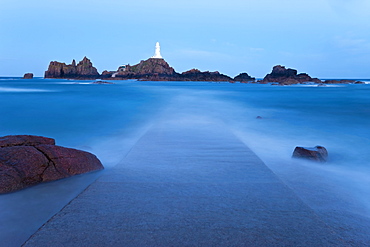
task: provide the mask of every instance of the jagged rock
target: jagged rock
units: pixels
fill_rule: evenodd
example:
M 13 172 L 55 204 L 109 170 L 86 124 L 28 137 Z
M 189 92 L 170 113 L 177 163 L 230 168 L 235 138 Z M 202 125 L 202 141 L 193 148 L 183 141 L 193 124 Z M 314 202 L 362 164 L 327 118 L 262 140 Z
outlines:
M 25 73 L 23 77 L 23 79 L 33 79 L 33 75 L 34 77 L 33 73 Z
M 86 57 L 85 57 L 76 65 L 75 59 L 74 61 L 73 59 L 72 64 L 67 65 L 67 64 L 54 61 L 50 62 L 49 66 L 47 71 L 45 71 L 45 78 L 79 79 L 95 79 L 100 77 L 100 75 L 97 70 L 92 64 L 90 60 Z
M 0 138 L 0 193 L 6 193 L 11 192 L 31 186 L 40 183 L 68 177 L 75 175 L 93 171 L 103 169 L 102 165 L 95 155 L 84 151 L 58 146 L 55 145 L 55 140 L 51 138 L 47 138 L 38 136 L 21 135 L 15 136 L 6 136 Z
M 307 74 L 305 73 L 297 74 L 297 70 L 288 68 L 287 70 L 284 66 L 278 65 L 274 66 L 272 71 L 269 75 L 268 73 L 261 82 L 262 83 L 268 83 L 272 82 L 281 84 L 285 85 L 296 84 L 296 80 L 300 83 L 309 82 L 321 83 L 321 80 L 320 80 L 316 78 L 312 78 Z
M 234 80 L 235 81 L 246 82 L 250 82 L 255 81 L 255 78 L 250 76 L 246 73 L 241 73 L 235 77 Z
M 301 147 L 297 146 L 294 151 L 292 157 L 297 158 L 302 158 L 314 161 L 321 162 L 326 162 L 328 157 L 328 153 L 325 147 L 320 146 L 310 147 Z
M 99 76 L 99 74 L 96 68 L 94 67 L 93 66 L 91 61 L 85 56 L 82 61 L 79 62 L 76 67 L 77 73 L 80 76 Z M 74 60 L 72 61 L 75 62 Z M 73 67 L 73 62 L 72 64 Z

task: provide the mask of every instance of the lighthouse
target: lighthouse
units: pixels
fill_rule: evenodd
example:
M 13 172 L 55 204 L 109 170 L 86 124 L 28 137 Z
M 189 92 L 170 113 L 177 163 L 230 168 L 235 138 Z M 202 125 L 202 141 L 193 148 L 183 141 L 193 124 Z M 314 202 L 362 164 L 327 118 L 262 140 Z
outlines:
M 162 57 L 160 53 L 160 46 L 159 42 L 156 42 L 155 48 L 155 52 L 154 56 L 150 57 L 153 58 L 157 58 L 162 59 Z

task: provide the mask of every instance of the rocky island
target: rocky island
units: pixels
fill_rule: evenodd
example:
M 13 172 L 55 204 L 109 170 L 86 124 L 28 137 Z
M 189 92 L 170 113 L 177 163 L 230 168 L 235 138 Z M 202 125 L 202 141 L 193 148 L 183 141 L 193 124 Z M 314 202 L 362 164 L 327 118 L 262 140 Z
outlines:
M 34 76 L 33 73 L 25 73 L 23 77 L 23 79 L 33 79 Z
M 126 80 L 133 79 L 143 81 L 201 81 L 224 82 L 239 82 L 258 83 L 265 84 L 270 83 L 273 85 L 289 85 L 311 83 L 315 83 L 321 85 L 338 83 L 355 84 L 359 84 L 364 82 L 351 80 L 330 80 L 322 81 L 317 78 L 313 78 L 306 73 L 300 73 L 299 75 L 297 70 L 278 65 L 274 66 L 271 73 L 267 74 L 263 79 L 258 81 L 246 73 L 241 73 L 233 78 L 216 71 L 212 72 L 208 71 L 201 71 L 195 68 L 181 73 L 179 73 L 164 60 L 160 53 L 160 47 L 158 42 L 157 42 L 154 56 L 146 60 L 142 60 L 138 64 L 132 65 L 128 65 L 119 66 L 116 71 L 103 71 L 101 75 L 86 56 L 77 65 L 74 59 L 71 64 L 67 64 L 55 61 L 50 62 L 48 69 L 45 73 L 45 78 L 88 80 L 100 79 L 107 80 Z
M 106 70 L 99 74 L 96 68 L 93 66 L 91 61 L 86 57 L 76 65 L 75 59 L 71 64 L 67 64 L 55 61 L 50 62 L 48 69 L 45 73 L 45 78 L 72 79 L 85 79 L 89 80 L 93 79 L 116 80 L 123 80 L 134 79 L 144 81 L 213 81 L 217 82 L 222 81 L 227 81 L 232 82 L 237 81 L 246 82 L 255 80 L 255 78 L 251 77 L 246 73 L 243 73 L 234 78 L 232 78 L 217 71 L 213 72 L 207 71 L 203 72 L 197 69 L 192 69 L 188 71 L 181 73 L 176 72 L 162 57 L 160 54 L 160 47 L 158 41 L 156 45 L 155 55 L 149 59 L 140 61 L 137 65 L 127 65 L 119 66 L 116 71 L 108 71 Z
M 134 79 L 144 81 L 230 81 L 234 81 L 234 79 L 217 71 L 213 72 L 206 71 L 204 72 L 194 69 L 181 73 L 176 72 L 163 58 L 150 58 L 146 60 L 143 60 L 139 63 L 135 65 L 127 65 L 121 66 L 115 71 L 103 71 L 101 75 L 97 72 L 97 70 L 86 56 L 83 60 L 76 65 L 75 60 L 69 65 L 55 61 L 51 62 L 45 74 L 45 78 L 72 79 L 84 79 L 89 80 L 93 79 L 116 80 L 123 80 Z M 246 77 L 238 78 L 244 81 Z
M 279 85 L 286 85 L 299 84 L 307 82 L 322 83 L 322 81 L 317 78 L 313 78 L 307 74 L 306 73 L 302 73 L 298 74 L 297 70 L 289 68 L 287 70 L 284 66 L 278 65 L 273 67 L 273 69 L 271 73 L 266 75 L 262 81 L 259 82 L 262 83 L 276 83 Z
M 76 66 L 76 62 L 73 58 L 72 64 L 67 65 L 67 64 L 55 61 L 50 62 L 48 69 L 45 73 L 45 78 L 71 79 L 95 79 L 100 78 L 100 75 L 95 67 L 93 67 L 92 62 L 85 56 Z

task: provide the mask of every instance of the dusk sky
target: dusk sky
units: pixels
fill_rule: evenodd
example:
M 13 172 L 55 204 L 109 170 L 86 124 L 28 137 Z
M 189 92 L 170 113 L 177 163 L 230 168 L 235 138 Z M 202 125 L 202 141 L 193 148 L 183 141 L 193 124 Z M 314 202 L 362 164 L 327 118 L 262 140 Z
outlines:
M 137 0 L 133 1 L 115 0 L 65 0 L 61 1 L 49 0 L 1 0 L 0 9 L 0 76 L 21 76 L 27 72 L 33 72 L 37 76 L 42 76 L 50 61 L 57 61 L 69 63 L 74 59 L 78 62 L 85 56 L 89 57 L 100 73 L 105 70 L 116 70 L 120 65 L 129 64 L 133 65 L 154 55 L 155 42 L 160 41 L 162 56 L 178 73 L 194 68 L 202 70 L 217 71 L 233 77 L 242 72 L 246 72 L 255 77 L 262 77 L 269 73 L 274 65 L 280 64 L 320 78 L 348 78 L 365 79 L 370 77 L 370 0 L 364 0 L 230 0 L 226 1 L 214 0 Z

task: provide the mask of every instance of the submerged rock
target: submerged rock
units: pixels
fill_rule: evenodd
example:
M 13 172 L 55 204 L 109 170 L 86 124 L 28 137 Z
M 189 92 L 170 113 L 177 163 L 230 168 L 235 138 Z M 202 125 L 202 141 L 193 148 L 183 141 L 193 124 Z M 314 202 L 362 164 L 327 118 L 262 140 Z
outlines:
M 23 79 L 33 79 L 33 75 L 34 77 L 33 73 L 25 73 L 23 77 Z
M 365 84 L 365 83 L 361 81 L 351 80 L 326 80 L 321 83 L 326 84 Z
M 104 81 L 96 81 L 92 82 L 92 84 L 113 84 L 115 83 Z
M 294 151 L 292 157 L 297 158 L 301 158 L 319 162 L 326 162 L 328 157 L 328 153 L 325 147 L 320 146 L 310 147 L 301 147 L 297 146 Z
M 79 150 L 57 146 L 54 139 L 39 136 L 23 135 L 10 136 L 0 137 L 0 193 L 6 193 L 16 191 L 36 184 L 60 179 L 83 173 L 104 169 L 98 158 L 94 154 Z

